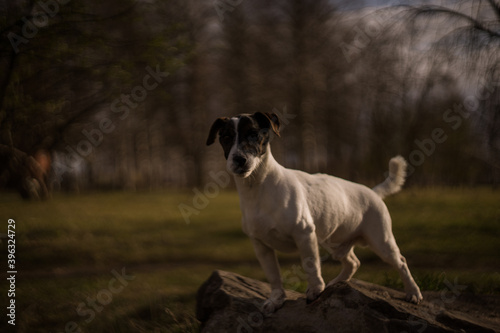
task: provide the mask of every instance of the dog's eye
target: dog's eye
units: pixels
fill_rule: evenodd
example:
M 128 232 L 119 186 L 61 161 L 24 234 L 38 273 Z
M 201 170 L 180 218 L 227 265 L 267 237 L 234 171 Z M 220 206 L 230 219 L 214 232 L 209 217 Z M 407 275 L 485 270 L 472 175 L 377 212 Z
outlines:
M 249 141 L 254 142 L 258 140 L 258 132 L 251 132 L 250 134 L 249 132 L 248 139 Z

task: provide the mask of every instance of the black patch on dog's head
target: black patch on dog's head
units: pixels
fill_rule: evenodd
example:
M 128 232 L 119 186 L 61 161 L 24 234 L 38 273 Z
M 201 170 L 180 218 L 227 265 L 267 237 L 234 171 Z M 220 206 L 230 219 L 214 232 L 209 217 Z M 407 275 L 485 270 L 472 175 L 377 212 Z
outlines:
M 236 116 L 239 119 L 237 129 L 234 123 L 230 118 L 225 117 L 217 119 L 211 127 L 206 144 L 210 145 L 215 142 L 215 138 L 219 133 L 219 141 L 223 147 L 225 159 L 227 159 L 231 149 L 235 142 L 236 136 L 238 137 L 238 149 L 245 154 L 251 154 L 255 156 L 263 155 L 266 151 L 267 143 L 271 140 L 273 135 L 270 131 L 279 136 L 279 129 L 280 123 L 278 117 L 274 114 L 266 114 L 257 112 L 252 115 L 248 114 Z
M 224 153 L 225 158 L 227 159 L 231 149 L 235 141 L 236 137 L 236 130 L 233 121 L 228 121 L 226 125 L 220 129 L 219 134 L 219 141 L 222 147 L 223 147 Z
M 232 146 L 233 146 L 236 136 L 236 130 L 233 121 L 229 118 L 223 117 L 217 119 L 212 125 L 205 145 L 210 145 L 214 143 L 216 137 L 219 133 L 219 141 L 223 148 L 225 157 L 227 159 Z
M 215 141 L 216 136 L 224 126 L 226 126 L 230 119 L 226 117 L 222 117 L 215 120 L 210 129 L 208 137 L 206 143 L 207 146 L 213 144 Z
M 256 156 L 260 156 L 266 152 L 267 143 L 270 141 L 269 129 L 265 127 L 261 127 L 254 115 L 248 116 L 245 115 L 240 117 L 238 124 L 238 144 L 240 149 L 246 154 L 250 154 Z

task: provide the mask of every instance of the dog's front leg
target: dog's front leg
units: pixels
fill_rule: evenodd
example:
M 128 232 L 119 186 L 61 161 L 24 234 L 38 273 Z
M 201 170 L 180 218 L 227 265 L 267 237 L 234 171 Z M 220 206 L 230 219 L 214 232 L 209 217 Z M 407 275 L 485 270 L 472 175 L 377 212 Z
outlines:
M 264 302 L 263 311 L 267 314 L 273 313 L 283 305 L 286 296 L 282 284 L 281 274 L 277 257 L 275 251 L 257 239 L 251 238 L 256 255 L 263 270 L 271 286 L 271 296 Z
M 308 277 L 308 288 L 306 294 L 308 304 L 316 300 L 325 287 L 325 284 L 321 275 L 321 265 L 317 240 L 317 238 L 314 230 L 307 232 L 302 231 L 294 238 L 300 254 L 302 262 L 302 266 Z

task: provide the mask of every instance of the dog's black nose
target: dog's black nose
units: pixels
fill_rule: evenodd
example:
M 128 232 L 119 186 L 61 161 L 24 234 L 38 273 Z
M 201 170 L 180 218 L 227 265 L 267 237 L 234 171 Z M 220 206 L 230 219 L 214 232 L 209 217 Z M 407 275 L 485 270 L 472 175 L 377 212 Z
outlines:
M 236 166 L 239 167 L 243 167 L 246 163 L 247 159 L 246 158 L 242 156 L 237 155 L 233 157 L 233 161 Z

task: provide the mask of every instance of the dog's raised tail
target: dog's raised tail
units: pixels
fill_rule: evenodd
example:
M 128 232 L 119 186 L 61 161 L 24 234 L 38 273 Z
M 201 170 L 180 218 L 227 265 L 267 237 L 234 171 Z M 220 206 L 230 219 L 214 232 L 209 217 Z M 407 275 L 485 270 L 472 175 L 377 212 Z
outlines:
M 392 158 L 389 162 L 389 176 L 385 180 L 385 181 L 379 184 L 372 189 L 375 192 L 382 198 L 385 198 L 386 196 L 394 194 L 400 191 L 405 182 L 406 177 L 406 173 L 407 163 L 402 156 L 398 155 L 398 156 Z

